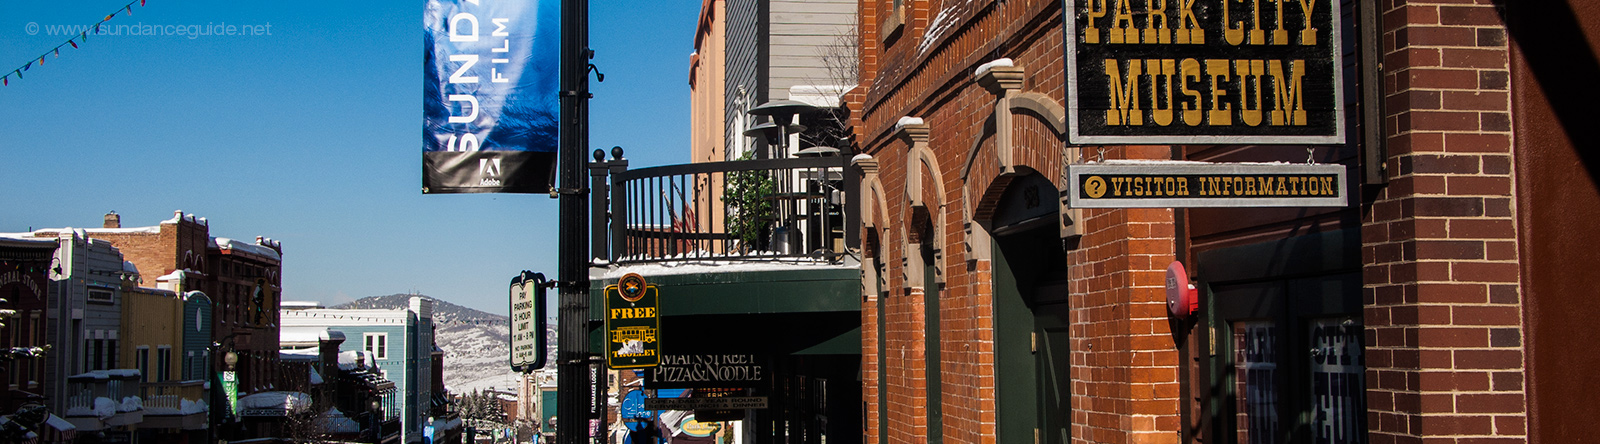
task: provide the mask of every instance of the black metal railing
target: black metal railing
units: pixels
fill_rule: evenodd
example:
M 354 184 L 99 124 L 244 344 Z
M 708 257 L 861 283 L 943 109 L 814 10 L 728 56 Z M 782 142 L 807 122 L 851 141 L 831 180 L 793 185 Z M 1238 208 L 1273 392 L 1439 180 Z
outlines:
M 851 196 L 843 192 L 845 161 L 842 157 L 813 157 L 683 164 L 628 170 L 626 160 L 599 161 L 591 163 L 594 213 L 594 254 L 619 263 L 653 262 L 698 259 L 721 260 L 835 260 L 843 248 L 843 213 Z

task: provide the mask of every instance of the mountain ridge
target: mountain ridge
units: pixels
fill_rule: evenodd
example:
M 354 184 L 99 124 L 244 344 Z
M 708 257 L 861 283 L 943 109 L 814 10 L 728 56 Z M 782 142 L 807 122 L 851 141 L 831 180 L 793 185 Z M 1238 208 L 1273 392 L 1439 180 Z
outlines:
M 421 294 L 398 293 L 389 295 L 365 297 L 351 302 L 329 306 L 336 309 L 408 309 L 411 297 L 421 297 L 433 300 L 433 318 L 435 326 L 435 343 L 444 352 L 444 381 L 447 389 L 454 393 L 465 393 L 492 388 L 500 390 L 516 390 L 518 383 L 518 374 L 509 367 L 509 317 L 457 305 L 441 299 Z M 546 334 L 554 334 L 552 329 Z

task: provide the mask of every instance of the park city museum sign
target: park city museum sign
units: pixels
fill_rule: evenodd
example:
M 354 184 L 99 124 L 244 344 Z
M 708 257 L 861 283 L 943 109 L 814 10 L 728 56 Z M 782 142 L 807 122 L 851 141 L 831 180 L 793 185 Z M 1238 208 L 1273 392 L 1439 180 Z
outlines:
M 1191 144 L 1338 144 L 1344 141 L 1339 5 L 1338 0 L 1065 0 L 1068 120 L 1070 144 L 1131 144 L 1154 143 Z

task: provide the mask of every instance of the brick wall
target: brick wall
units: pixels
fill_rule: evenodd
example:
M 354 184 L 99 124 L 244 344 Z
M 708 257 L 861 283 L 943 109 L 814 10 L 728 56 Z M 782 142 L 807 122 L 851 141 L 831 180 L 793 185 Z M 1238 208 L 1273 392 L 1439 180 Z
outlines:
M 1508 48 L 1505 28 L 1491 1 L 1484 0 L 1390 1 L 1382 2 L 1389 183 L 1372 202 L 1363 219 L 1363 240 L 1369 428 L 1373 443 L 1422 442 L 1421 437 L 1463 439 L 1509 438 L 1519 442 L 1527 434 L 1524 385 L 1523 322 L 1514 217 Z
M 1174 260 L 1172 209 L 1131 209 L 1127 210 L 1084 210 L 1084 235 L 1077 250 L 1070 254 L 1072 284 L 1073 387 L 1074 399 L 1073 437 L 1079 442 L 1152 443 L 1177 443 L 1179 402 L 1178 357 L 1166 314 L 1164 281 L 1166 264 Z M 1171 155 L 1168 147 L 1132 147 L 1107 151 L 1108 158 L 1165 159 Z
M 887 265 L 886 349 L 876 351 L 877 302 L 869 299 L 863 304 L 863 398 L 866 403 L 866 443 L 878 442 L 878 427 L 887 427 L 889 443 L 919 443 L 935 432 L 946 442 L 996 442 L 996 380 L 1007 375 L 996 375 L 993 277 L 986 234 L 969 234 L 969 221 L 988 221 L 1012 176 L 1004 176 L 995 135 L 985 131 L 985 122 L 995 113 L 996 95 L 978 84 L 972 70 L 997 58 L 1011 58 L 1026 72 L 1021 91 L 1043 94 L 1064 105 L 1064 72 L 1061 3 L 1049 0 L 952 2 L 907 1 L 911 6 L 903 33 L 885 44 L 877 32 L 887 1 L 861 2 L 863 80 L 856 124 L 862 151 L 876 158 L 889 214 L 872 255 Z M 1163 272 L 1173 257 L 1173 213 L 1169 210 L 1102 211 L 1087 214 L 1090 232 L 1071 255 L 1073 344 L 1071 367 L 1075 442 L 1178 442 L 1177 353 L 1165 318 Z M 944 194 L 923 194 L 928 223 L 937 228 L 934 244 L 944 258 L 940 311 L 943 430 L 926 431 L 922 288 L 906 276 L 918 252 L 910 250 L 915 219 L 905 194 L 908 174 L 924 174 L 922 192 L 932 193 L 938 182 Z M 1036 173 L 1056 183 L 1064 160 L 1076 157 L 1059 132 L 1035 116 L 1018 114 L 1008 132 L 1015 148 L 1014 166 L 1020 174 Z M 923 117 L 930 129 L 928 144 L 940 171 L 929 173 L 907 169 L 910 143 L 896 136 L 894 126 L 901 117 Z M 1170 159 L 1168 146 L 1110 150 L 1106 157 Z M 878 418 L 878 402 L 888 403 L 888 417 Z M 886 353 L 887 366 L 877 369 L 877 353 Z M 876 393 L 880 377 L 887 385 L 886 393 Z

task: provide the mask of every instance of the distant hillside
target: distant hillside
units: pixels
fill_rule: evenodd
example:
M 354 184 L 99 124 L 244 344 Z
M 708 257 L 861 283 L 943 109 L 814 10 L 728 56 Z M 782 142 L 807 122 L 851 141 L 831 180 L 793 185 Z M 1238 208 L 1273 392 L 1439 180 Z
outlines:
M 393 294 L 394 295 L 366 297 L 349 303 L 336 305 L 329 308 L 380 309 L 407 309 L 410 297 L 419 296 L 434 300 L 433 317 L 437 330 L 436 344 L 444 351 L 444 377 L 446 387 L 456 394 L 491 388 L 514 390 L 517 385 L 517 374 L 509 368 L 509 329 L 507 316 L 468 308 L 425 295 Z M 553 328 L 547 332 L 551 345 L 555 343 Z

